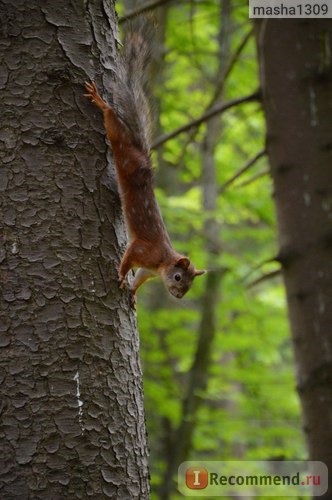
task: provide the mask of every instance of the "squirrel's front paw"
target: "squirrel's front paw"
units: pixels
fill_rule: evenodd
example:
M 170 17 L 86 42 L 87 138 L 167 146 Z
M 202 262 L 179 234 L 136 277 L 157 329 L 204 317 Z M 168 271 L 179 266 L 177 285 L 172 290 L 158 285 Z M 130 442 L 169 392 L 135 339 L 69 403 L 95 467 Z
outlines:
M 88 98 L 92 101 L 94 101 L 95 97 L 99 94 L 98 93 L 96 86 L 94 82 L 85 82 L 85 88 L 87 92 L 88 93 L 83 95 Z
M 118 281 L 119 285 L 120 290 L 121 289 L 125 289 L 127 288 L 127 284 L 125 278 L 123 277 L 119 277 Z
M 128 289 L 129 293 L 129 295 L 130 305 L 132 309 L 136 310 L 136 305 L 137 301 L 136 296 L 136 292 L 133 290 L 131 288 L 128 284 L 125 278 L 121 277 L 120 276 L 118 280 L 120 289 Z
M 91 100 L 94 104 L 102 110 L 102 111 L 107 108 L 107 105 L 100 96 L 97 89 L 96 84 L 93 82 L 85 82 L 85 88 L 87 92 L 84 96 Z

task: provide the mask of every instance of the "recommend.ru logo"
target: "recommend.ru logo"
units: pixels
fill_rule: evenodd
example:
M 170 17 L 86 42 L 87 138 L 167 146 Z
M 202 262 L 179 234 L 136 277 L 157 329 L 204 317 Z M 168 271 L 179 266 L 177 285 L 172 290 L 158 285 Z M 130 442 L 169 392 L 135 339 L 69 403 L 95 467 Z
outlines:
M 328 470 L 324 463 L 316 461 L 214 461 L 195 462 L 191 461 L 182 463 L 178 470 L 178 489 L 183 495 L 190 496 L 258 496 L 317 497 L 326 493 L 328 486 Z

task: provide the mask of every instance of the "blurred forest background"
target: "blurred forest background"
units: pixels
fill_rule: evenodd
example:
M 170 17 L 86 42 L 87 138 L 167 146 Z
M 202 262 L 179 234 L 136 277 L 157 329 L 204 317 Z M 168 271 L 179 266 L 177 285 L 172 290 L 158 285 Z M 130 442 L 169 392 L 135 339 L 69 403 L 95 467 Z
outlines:
M 199 280 L 181 303 L 171 299 L 157 281 L 145 286 L 139 294 L 138 316 L 140 333 L 153 498 L 178 498 L 170 479 L 182 460 L 279 459 L 301 460 L 307 458 L 302 435 L 299 401 L 296 393 L 293 356 L 285 303 L 285 295 L 279 267 L 275 259 L 277 253 L 276 230 L 272 186 L 264 149 L 265 129 L 263 114 L 257 95 L 259 86 L 256 47 L 246 2 L 225 0 L 196 3 L 163 3 L 153 12 L 158 22 L 155 62 L 151 76 L 156 123 L 153 159 L 156 166 L 157 197 L 176 249 L 190 255 L 197 267 L 212 270 L 203 279 Z M 126 3 L 117 6 L 120 23 L 123 27 L 133 13 L 142 11 L 140 4 Z M 204 119 L 214 109 L 219 110 L 211 120 Z

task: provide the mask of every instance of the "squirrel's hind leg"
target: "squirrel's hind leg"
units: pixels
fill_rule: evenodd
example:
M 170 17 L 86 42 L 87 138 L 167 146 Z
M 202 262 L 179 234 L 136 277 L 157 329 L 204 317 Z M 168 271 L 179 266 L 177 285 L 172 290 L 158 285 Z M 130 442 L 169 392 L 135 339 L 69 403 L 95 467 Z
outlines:
M 135 276 L 134 280 L 131 285 L 131 290 L 135 295 L 137 290 L 146 280 L 156 277 L 156 273 L 155 273 L 149 269 L 145 268 L 139 268 L 136 273 Z

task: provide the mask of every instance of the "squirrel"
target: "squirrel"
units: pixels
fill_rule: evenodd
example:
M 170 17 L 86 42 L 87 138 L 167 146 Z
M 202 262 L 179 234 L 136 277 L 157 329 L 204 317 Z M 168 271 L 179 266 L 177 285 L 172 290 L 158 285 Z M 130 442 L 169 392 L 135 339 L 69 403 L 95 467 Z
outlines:
M 126 276 L 131 269 L 138 268 L 130 288 L 136 303 L 136 290 L 147 280 L 159 275 L 172 296 L 182 298 L 191 286 L 195 277 L 203 274 L 207 271 L 197 270 L 187 257 L 176 252 L 173 248 L 153 190 L 153 172 L 150 155 L 150 112 L 144 88 L 145 69 L 150 59 L 150 47 L 145 25 L 141 23 L 138 28 L 129 30 L 125 38 L 124 52 L 119 61 L 115 82 L 112 87 L 112 105 L 108 105 L 101 97 L 94 82 L 85 82 L 86 93 L 84 96 L 91 100 L 103 113 L 105 129 L 114 157 L 121 202 L 129 239 L 129 244 L 122 258 L 119 269 L 119 281 L 121 289 L 126 287 Z

